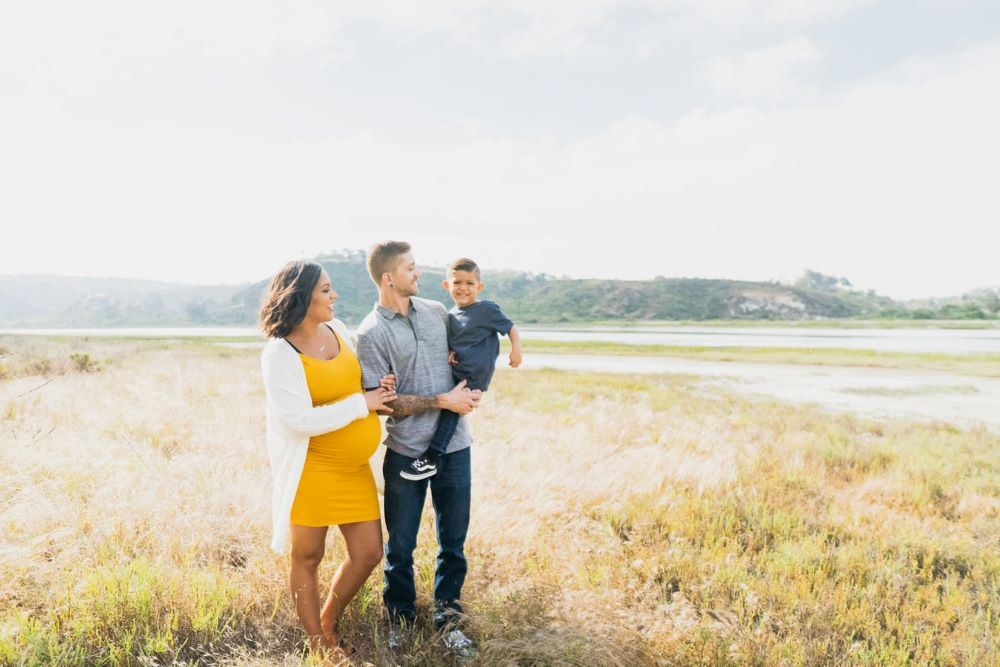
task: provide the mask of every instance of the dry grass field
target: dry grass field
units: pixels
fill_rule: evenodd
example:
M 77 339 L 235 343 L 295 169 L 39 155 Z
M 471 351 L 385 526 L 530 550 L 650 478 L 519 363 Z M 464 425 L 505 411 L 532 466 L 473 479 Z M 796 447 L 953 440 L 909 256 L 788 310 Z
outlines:
M 475 421 L 473 525 L 469 539 L 468 628 L 481 647 L 476 664 L 629 665 L 1000 664 L 1000 438 L 984 430 L 960 430 L 944 424 L 867 420 L 726 393 L 681 376 L 632 377 L 551 371 L 501 371 Z M 263 396 L 256 351 L 170 341 L 114 341 L 1 337 L 0 352 L 0 664 L 160 664 L 295 665 L 307 661 L 286 581 L 288 560 L 269 551 L 269 473 L 263 439 Z M 449 664 L 435 643 L 427 614 L 403 653 L 388 652 L 376 573 L 346 615 L 346 633 L 359 650 L 355 664 Z M 435 551 L 429 510 L 417 554 L 419 602 L 427 611 Z M 322 576 L 328 579 L 341 552 L 339 536 L 332 536 Z

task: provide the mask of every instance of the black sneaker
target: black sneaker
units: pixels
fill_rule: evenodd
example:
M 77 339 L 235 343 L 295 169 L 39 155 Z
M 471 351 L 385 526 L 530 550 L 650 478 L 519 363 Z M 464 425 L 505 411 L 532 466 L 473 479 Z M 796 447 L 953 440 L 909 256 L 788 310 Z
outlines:
M 425 456 L 421 456 L 410 463 L 407 467 L 400 471 L 400 476 L 405 479 L 414 481 L 428 478 L 436 474 L 437 470 L 437 465 Z

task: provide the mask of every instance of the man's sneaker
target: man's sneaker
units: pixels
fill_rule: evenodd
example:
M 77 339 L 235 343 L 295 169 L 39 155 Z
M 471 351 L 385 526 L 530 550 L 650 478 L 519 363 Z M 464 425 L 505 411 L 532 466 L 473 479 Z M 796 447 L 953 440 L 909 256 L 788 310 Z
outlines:
M 428 478 L 436 474 L 437 470 L 437 465 L 424 455 L 412 461 L 407 467 L 400 471 L 400 476 L 405 479 L 414 481 Z
M 459 629 L 453 629 L 446 632 L 442 637 L 442 643 L 446 649 L 453 653 L 462 661 L 472 659 L 476 654 L 474 642 L 469 638 Z
M 463 611 L 460 603 L 455 599 L 450 601 L 435 601 L 435 607 L 433 615 L 434 624 L 438 632 L 446 633 L 446 631 L 456 627 L 462 621 Z

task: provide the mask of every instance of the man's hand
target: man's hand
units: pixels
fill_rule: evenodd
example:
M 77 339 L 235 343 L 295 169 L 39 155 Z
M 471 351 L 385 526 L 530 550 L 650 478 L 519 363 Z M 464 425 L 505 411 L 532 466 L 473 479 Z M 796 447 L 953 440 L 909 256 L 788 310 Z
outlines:
M 395 393 L 396 387 L 396 380 L 394 374 L 388 374 L 383 376 L 380 380 L 380 387 L 391 390 Z
M 513 348 L 509 356 L 509 364 L 511 368 L 516 368 L 520 366 L 522 362 L 522 354 L 520 348 Z
M 479 390 L 468 390 L 466 387 L 467 381 L 462 379 L 453 389 L 446 393 L 436 396 L 436 407 L 449 410 L 461 415 L 467 415 L 477 408 L 481 398 L 482 392 Z
M 447 409 L 465 416 L 478 407 L 482 392 L 478 390 L 469 390 L 465 388 L 466 383 L 464 380 L 447 393 L 434 396 L 395 395 L 395 399 L 385 404 L 385 409 L 379 410 L 380 414 L 391 414 L 395 417 L 399 418 L 435 409 Z M 388 391 L 384 386 L 379 388 Z
M 449 350 L 448 363 L 452 366 L 457 366 L 458 362 L 456 354 L 454 350 Z

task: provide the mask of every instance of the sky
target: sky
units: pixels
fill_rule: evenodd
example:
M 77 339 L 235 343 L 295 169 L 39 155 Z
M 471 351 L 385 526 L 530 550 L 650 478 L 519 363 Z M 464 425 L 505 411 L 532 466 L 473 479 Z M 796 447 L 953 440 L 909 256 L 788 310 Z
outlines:
M 130 277 L 190 283 L 234 283 L 264 279 L 287 260 L 392 239 L 409 240 L 421 264 L 443 264 L 457 256 L 473 256 L 482 267 L 577 277 L 645 279 L 661 276 L 793 281 L 805 268 L 849 278 L 854 285 L 899 298 L 947 296 L 1000 282 L 1000 4 L 992 0 L 450 0 L 335 2 L 289 1 L 55 2 L 39 1 L 0 4 L 0 273 Z

